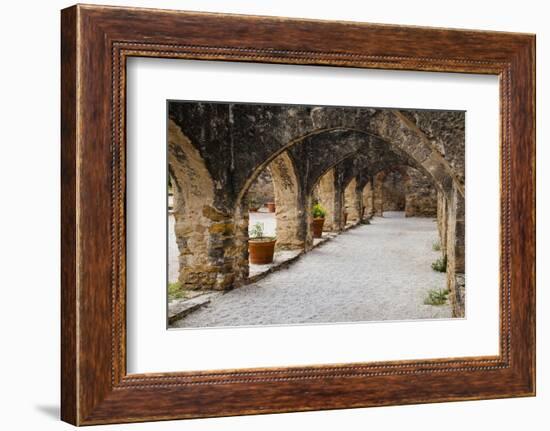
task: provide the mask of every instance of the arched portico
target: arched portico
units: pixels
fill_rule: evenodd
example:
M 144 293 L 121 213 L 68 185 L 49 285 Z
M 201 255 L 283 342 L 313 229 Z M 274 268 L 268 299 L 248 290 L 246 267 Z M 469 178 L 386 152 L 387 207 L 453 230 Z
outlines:
M 326 224 L 336 230 L 342 229 L 342 209 L 347 195 L 349 220 L 360 221 L 365 213 L 381 214 L 384 209 L 378 183 L 388 175 L 380 171 L 395 165 L 413 167 L 426 177 L 439 193 L 438 213 L 447 220 L 439 223 L 446 242 L 445 251 L 449 259 L 457 260 L 448 269 L 449 284 L 454 290 L 457 283 L 455 274 L 463 270 L 460 260 L 462 246 L 456 237 L 462 235 L 463 216 L 464 178 L 460 171 L 463 161 L 444 144 L 448 134 L 442 133 L 440 125 L 429 123 L 422 111 L 390 110 L 386 109 L 207 103 L 174 103 L 169 105 L 169 166 L 176 190 L 175 207 L 176 233 L 180 255 L 180 279 L 185 285 L 208 289 L 227 289 L 248 276 L 248 208 L 244 205 L 243 197 L 258 174 L 268 166 L 272 174 L 275 192 L 278 242 L 280 248 L 308 248 L 312 237 L 309 231 L 310 211 L 314 186 L 331 176 L 335 195 L 342 194 L 333 200 L 332 219 Z M 364 170 L 371 179 L 365 183 L 359 175 Z M 460 115 L 446 114 L 452 122 L 460 120 Z M 414 213 L 414 205 L 411 201 L 407 206 Z

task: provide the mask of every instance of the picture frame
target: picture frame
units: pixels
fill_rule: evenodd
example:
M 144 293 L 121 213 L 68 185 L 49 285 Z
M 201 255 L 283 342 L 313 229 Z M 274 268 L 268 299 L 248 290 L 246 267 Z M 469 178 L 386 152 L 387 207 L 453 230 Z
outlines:
M 74 425 L 83 425 L 407 404 L 528 396 L 535 396 L 535 35 L 524 34 L 323 21 L 82 5 L 77 5 L 61 11 L 61 122 L 61 195 L 61 271 L 61 418 Z M 489 357 L 468 357 L 287 367 L 137 374 L 126 373 L 126 234 L 125 230 L 126 154 L 126 60 L 133 56 L 144 57 L 332 66 L 376 69 L 487 74 L 500 76 L 500 152 L 501 156 L 500 237 L 500 355 Z

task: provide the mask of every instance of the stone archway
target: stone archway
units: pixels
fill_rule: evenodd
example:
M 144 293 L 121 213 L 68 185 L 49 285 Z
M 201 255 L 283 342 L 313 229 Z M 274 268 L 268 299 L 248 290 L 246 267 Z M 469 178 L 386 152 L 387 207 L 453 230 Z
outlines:
M 302 106 L 196 103 L 174 103 L 169 106 L 169 116 L 181 133 L 181 138 L 171 140 L 174 163 L 188 164 L 189 173 L 171 172 L 186 209 L 178 211 L 178 244 L 181 254 L 180 263 L 202 265 L 205 274 L 200 276 L 190 269 L 190 275 L 182 278 L 188 282 L 197 276 L 209 288 L 227 288 L 246 276 L 248 269 L 247 241 L 248 215 L 242 204 L 242 196 L 258 172 L 286 151 L 294 163 L 297 194 L 298 239 L 308 242 L 308 222 L 312 185 L 335 162 L 363 150 L 365 157 L 375 164 L 385 158 L 384 168 L 392 163 L 413 166 L 430 178 L 446 202 L 445 221 L 446 252 L 450 259 L 460 258 L 461 251 L 456 238 L 461 235 L 461 202 L 464 198 L 463 175 L 460 171 L 464 162 L 459 151 L 455 152 L 445 142 L 456 140 L 440 122 L 430 123 L 424 112 L 411 110 L 389 110 L 366 108 L 318 107 Z M 184 257 L 190 241 L 203 241 L 198 247 L 200 258 Z M 204 198 L 202 207 L 194 202 L 193 181 L 206 185 L 199 191 Z M 453 123 L 463 121 L 463 113 L 444 113 Z M 191 232 L 188 213 L 198 215 L 198 222 Z M 456 263 L 447 274 L 450 280 L 462 267 Z M 376 178 L 374 184 L 374 209 L 377 210 Z M 335 224 L 339 223 L 339 211 L 335 208 Z M 373 176 L 375 171 L 372 167 L 369 171 Z
M 231 273 L 224 264 L 223 257 L 227 252 L 224 241 L 232 235 L 232 226 L 226 215 L 214 207 L 214 183 L 201 155 L 197 149 L 174 122 L 170 120 L 168 130 L 168 167 L 174 194 L 173 212 L 175 219 L 175 234 L 179 253 L 178 260 L 180 269 L 178 280 L 184 289 L 224 289 L 233 282 Z
M 287 152 L 283 152 L 272 161 L 269 165 L 271 171 L 275 194 L 276 214 L 276 231 L 277 241 L 276 245 L 278 249 L 303 249 L 305 239 L 304 228 L 301 221 L 303 217 L 303 213 L 304 209 L 299 206 L 300 187 L 293 163 Z
M 293 250 L 305 248 L 307 228 L 303 220 L 305 216 L 303 207 L 300 203 L 303 198 L 303 195 L 294 164 L 288 152 L 284 151 L 260 165 L 254 173 L 252 177 L 247 180 L 245 188 L 238 193 L 233 216 L 235 227 L 235 240 L 233 268 L 236 284 L 241 283 L 249 277 L 248 241 L 249 219 L 248 206 L 244 198 L 254 181 L 263 170 L 269 169 L 273 183 L 275 207 L 277 250 Z

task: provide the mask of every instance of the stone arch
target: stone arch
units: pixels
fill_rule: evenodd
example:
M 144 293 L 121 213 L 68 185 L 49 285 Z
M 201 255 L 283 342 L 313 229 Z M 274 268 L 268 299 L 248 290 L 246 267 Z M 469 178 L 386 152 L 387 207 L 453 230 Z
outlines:
M 453 165 L 445 158 L 448 149 L 439 143 L 453 137 L 443 125 L 444 121 L 432 125 L 424 119 L 422 111 L 326 106 L 241 104 L 227 103 L 196 102 L 191 103 L 174 103 L 169 105 L 169 115 L 183 125 L 182 129 L 194 135 L 188 135 L 193 142 L 197 142 L 206 135 L 211 147 L 217 147 L 226 141 L 230 144 L 221 147 L 226 151 L 234 168 L 232 177 L 236 190 L 242 190 L 247 179 L 251 177 L 258 165 L 291 146 L 296 142 L 318 134 L 341 130 L 354 131 L 374 136 L 386 141 L 393 149 L 401 151 L 425 169 L 440 188 L 449 191 L 454 180 L 459 191 L 463 196 L 463 182 L 453 166 L 460 167 L 464 163 L 457 157 L 452 158 Z M 464 117 L 464 112 L 445 112 L 445 118 L 460 123 Z M 221 172 L 216 174 L 216 179 L 225 175 Z M 214 125 L 208 128 L 200 125 Z M 224 121 L 230 126 L 225 128 Z M 215 117 L 215 121 L 208 120 Z
M 304 247 L 304 228 L 301 221 L 303 217 L 303 210 L 299 206 L 300 186 L 293 162 L 288 153 L 285 151 L 275 158 L 269 165 L 271 171 L 275 194 L 276 212 L 276 219 L 277 223 L 276 227 L 277 245 L 277 249 L 299 249 Z
M 325 138 L 335 140 L 347 136 L 348 140 L 339 154 L 349 156 L 363 147 L 366 158 L 371 150 L 379 156 L 384 151 L 429 175 L 447 203 L 446 243 L 456 245 L 456 232 L 460 232 L 460 200 L 464 198 L 463 177 L 458 176 L 455 167 L 461 167 L 460 154 L 452 154 L 444 144 L 451 136 L 445 128 L 429 122 L 421 112 L 406 110 L 386 110 L 367 108 L 358 108 L 233 104 L 196 102 L 192 103 L 170 103 L 169 116 L 185 134 L 187 141 L 197 145 L 197 154 L 203 158 L 203 167 L 210 175 L 206 175 L 205 207 L 202 213 L 210 234 L 203 236 L 209 256 L 206 269 L 217 275 L 209 274 L 208 279 L 216 279 L 214 286 L 227 286 L 247 272 L 247 251 L 243 256 L 243 244 L 246 251 L 248 215 L 242 208 L 242 195 L 258 170 L 262 169 L 285 150 L 296 163 L 302 159 L 294 157 L 293 151 L 305 143 Z M 299 205 L 309 215 L 311 185 L 315 180 L 314 170 L 322 171 L 324 159 L 321 164 L 308 159 L 306 169 L 297 168 L 297 182 L 300 186 Z M 444 114 L 456 120 L 462 118 L 460 113 Z M 308 227 L 306 217 L 302 217 L 302 226 Z M 454 245 L 454 257 L 461 250 Z M 310 173 L 305 179 L 303 172 Z M 181 201 L 187 203 L 183 195 Z M 179 174 L 173 173 L 176 180 Z
M 173 187 L 174 197 L 173 213 L 175 218 L 175 232 L 179 253 L 178 260 L 180 269 L 178 280 L 184 289 L 222 289 L 232 282 L 230 274 L 226 277 L 220 275 L 228 272 L 224 266 L 223 256 L 225 252 L 223 245 L 224 239 L 231 234 L 231 229 L 223 213 L 215 209 L 214 204 L 215 189 L 213 180 L 199 152 L 189 139 L 173 121 L 169 120 L 168 129 L 168 168 Z
M 325 208 L 326 212 L 325 220 L 323 230 L 329 232 L 337 230 L 335 223 L 335 208 L 336 210 L 335 202 L 336 198 L 335 175 L 334 169 L 332 166 L 326 173 L 322 175 L 314 188 L 316 197 L 321 205 Z
M 438 204 L 437 199 L 438 194 L 445 196 L 434 184 L 431 178 L 415 166 L 405 165 L 393 165 L 380 170 L 373 175 L 372 192 L 372 198 L 374 211 L 377 216 L 382 216 L 384 211 L 404 211 L 406 216 L 436 217 Z
M 235 257 L 233 269 L 237 283 L 244 281 L 249 276 L 248 241 L 249 216 L 247 207 L 244 201 L 244 197 L 254 181 L 264 169 L 269 169 L 273 183 L 275 200 L 276 234 L 277 239 L 276 248 L 285 250 L 296 249 L 304 249 L 307 231 L 304 221 L 303 205 L 299 205 L 303 195 L 300 182 L 298 178 L 293 160 L 286 151 L 280 151 L 268 160 L 259 165 L 251 177 L 246 181 L 245 186 L 237 195 L 233 218 L 235 222 Z

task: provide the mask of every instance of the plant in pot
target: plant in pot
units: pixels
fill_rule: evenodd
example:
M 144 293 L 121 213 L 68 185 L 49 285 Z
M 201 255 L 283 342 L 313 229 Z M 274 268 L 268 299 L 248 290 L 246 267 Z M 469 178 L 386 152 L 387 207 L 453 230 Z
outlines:
M 312 224 L 313 238 L 321 238 L 322 236 L 324 221 L 325 221 L 326 211 L 321 205 L 320 203 L 316 203 L 312 209 L 312 213 L 313 219 Z
M 253 225 L 249 230 L 249 255 L 250 263 L 255 264 L 268 264 L 273 262 L 274 249 L 276 241 L 276 237 L 270 237 L 264 236 L 264 224 L 259 222 Z

